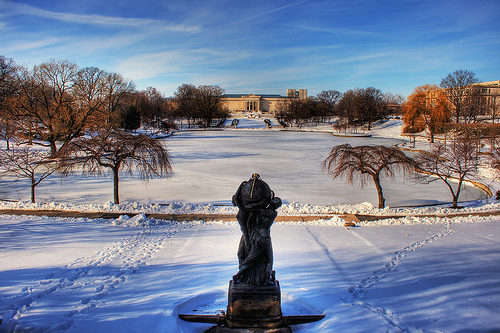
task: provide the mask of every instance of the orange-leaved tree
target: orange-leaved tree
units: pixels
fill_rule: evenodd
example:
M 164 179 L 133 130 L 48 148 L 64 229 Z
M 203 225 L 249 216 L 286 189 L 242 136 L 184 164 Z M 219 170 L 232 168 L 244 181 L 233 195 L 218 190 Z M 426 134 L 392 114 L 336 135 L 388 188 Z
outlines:
M 403 106 L 404 114 L 404 122 L 403 133 L 417 133 L 422 131 L 428 129 L 431 141 L 433 143 L 435 134 L 443 133 L 445 129 L 445 124 L 449 123 L 451 118 L 451 108 L 445 94 L 435 85 L 428 84 L 415 88 L 413 93 L 409 96 Z

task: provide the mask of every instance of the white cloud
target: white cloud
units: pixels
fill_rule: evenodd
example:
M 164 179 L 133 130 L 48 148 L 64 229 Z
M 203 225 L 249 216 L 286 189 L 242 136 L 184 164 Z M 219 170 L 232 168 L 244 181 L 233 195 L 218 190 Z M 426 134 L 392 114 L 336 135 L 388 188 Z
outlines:
M 388 37 L 388 35 L 383 34 L 375 32 L 360 30 L 343 28 L 321 27 L 306 25 L 288 25 L 286 26 L 294 27 L 300 29 L 317 32 L 321 32 L 338 35 L 360 36 L 363 37 Z
M 307 2 L 307 0 L 302 0 L 304 1 L 296 1 L 292 3 L 279 7 L 265 11 L 259 13 L 255 15 L 250 16 L 228 24 L 218 27 L 219 29 L 234 25 L 255 20 L 257 18 L 264 16 L 286 9 L 286 8 L 296 6 L 305 2 Z
M 218 66 L 243 59 L 252 56 L 242 51 L 224 52 L 203 48 L 201 49 L 177 49 L 160 52 L 139 54 L 131 57 L 123 61 L 117 66 L 117 70 L 127 76 L 138 80 L 141 79 L 151 78 L 163 75 L 182 74 L 186 74 L 209 70 L 215 66 Z
M 140 18 L 129 18 L 115 17 L 96 15 L 83 15 L 50 11 L 34 7 L 29 5 L 7 1 L 0 1 L 0 6 L 9 10 L 11 14 L 22 15 L 28 15 L 47 18 L 53 20 L 84 24 L 97 25 L 120 26 L 136 27 L 137 28 L 143 27 L 145 28 L 156 27 L 161 30 L 168 31 L 195 33 L 201 31 L 200 27 L 195 25 L 191 26 L 187 26 L 182 24 L 176 24 L 170 23 L 160 20 L 156 20 Z
M 133 56 L 121 62 L 117 66 L 117 71 L 123 74 L 127 77 L 133 78 L 135 80 L 139 80 L 151 78 L 161 75 L 168 72 L 175 73 L 183 70 L 182 65 L 186 59 L 184 55 L 178 52 L 172 51 L 168 51 L 164 52 L 151 54 L 146 54 Z
M 19 52 L 51 46 L 63 42 L 64 40 L 63 38 L 49 37 L 44 38 L 34 38 L 29 40 L 25 39 L 24 40 L 16 41 L 8 43 L 9 42 L 4 42 L 4 46 L 2 52 L 9 54 Z

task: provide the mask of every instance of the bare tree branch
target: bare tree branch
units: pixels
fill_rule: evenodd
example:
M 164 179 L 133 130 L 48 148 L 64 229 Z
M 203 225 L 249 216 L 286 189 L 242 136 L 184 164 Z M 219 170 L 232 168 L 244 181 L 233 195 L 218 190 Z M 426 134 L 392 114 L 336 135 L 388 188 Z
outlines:
M 5 174 L 12 175 L 19 179 L 25 178 L 30 180 L 31 192 L 31 202 L 35 203 L 35 188 L 45 179 L 57 171 L 61 170 L 62 165 L 58 164 L 56 160 L 51 159 L 50 153 L 45 150 L 36 150 L 29 146 L 19 146 L 8 151 L 0 150 L 1 165 L 2 165 Z
M 414 160 L 407 156 L 399 149 L 395 147 L 389 147 L 380 145 L 376 146 L 357 146 L 353 147 L 348 144 L 344 144 L 333 147 L 326 159 L 323 162 L 323 170 L 333 178 L 342 177 L 346 179 L 347 183 L 352 184 L 358 181 L 362 188 L 370 178 L 376 186 L 379 200 L 378 207 L 382 209 L 385 205 L 385 200 L 380 181 L 382 176 L 393 179 L 396 172 L 401 172 L 405 175 L 413 172 L 416 168 L 416 164 Z
M 82 137 L 74 140 L 67 145 L 61 152 L 64 163 L 67 167 L 65 173 L 66 175 L 80 166 L 84 175 L 100 175 L 104 173 L 106 169 L 111 169 L 114 179 L 114 202 L 119 204 L 119 173 L 121 170 L 132 175 L 134 171 L 138 171 L 141 180 L 146 181 L 155 177 L 165 177 L 171 174 L 172 171 L 170 155 L 167 150 L 161 143 L 145 135 L 134 135 L 123 130 L 101 129 L 91 137 Z
M 422 152 L 417 155 L 416 159 L 421 169 L 425 172 L 424 176 L 424 180 L 430 177 L 436 177 L 445 183 L 451 194 L 454 208 L 458 206 L 459 197 L 465 180 L 471 180 L 476 178 L 480 161 L 477 146 L 477 140 L 470 135 L 464 135 L 456 138 L 446 145 L 441 142 L 434 144 L 429 152 Z M 457 185 L 454 184 L 458 181 Z
M 471 90 L 469 86 L 479 82 L 479 78 L 476 78 L 475 73 L 467 70 L 458 70 L 454 72 L 449 74 L 441 80 L 440 87 L 445 89 L 446 94 L 449 100 L 454 106 L 455 110 L 456 123 L 460 123 L 460 117 L 464 116 L 462 114 L 464 110 L 470 102 L 471 96 Z

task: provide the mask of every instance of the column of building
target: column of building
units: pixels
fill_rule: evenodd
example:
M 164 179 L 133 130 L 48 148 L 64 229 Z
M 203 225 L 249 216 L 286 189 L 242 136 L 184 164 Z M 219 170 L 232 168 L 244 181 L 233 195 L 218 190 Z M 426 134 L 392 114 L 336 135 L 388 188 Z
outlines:
M 246 104 L 246 110 L 249 111 L 255 111 L 259 110 L 259 106 L 258 101 L 247 101 Z

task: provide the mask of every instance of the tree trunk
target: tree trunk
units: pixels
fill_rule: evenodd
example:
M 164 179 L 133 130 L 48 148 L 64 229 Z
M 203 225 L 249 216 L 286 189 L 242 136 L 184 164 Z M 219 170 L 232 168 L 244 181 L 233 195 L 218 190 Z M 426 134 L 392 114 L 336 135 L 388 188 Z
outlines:
M 372 176 L 377 190 L 378 198 L 378 208 L 384 208 L 385 206 L 385 200 L 383 195 L 383 191 L 380 183 L 380 179 L 378 175 L 374 175 Z
M 453 195 L 453 201 L 451 209 L 452 208 L 457 208 L 458 206 L 458 197 L 457 195 Z
M 461 187 L 463 183 L 463 179 L 460 179 L 458 185 L 457 189 L 455 194 L 451 193 L 453 194 L 453 201 L 452 208 L 456 208 L 458 207 L 458 203 L 459 197 L 461 191 Z
M 496 105 L 496 96 L 493 97 L 492 112 L 492 121 L 493 125 L 495 123 L 495 119 Z
M 119 167 L 115 168 L 113 168 L 113 186 L 114 202 L 115 204 L 119 204 Z
M 55 142 L 51 142 L 49 143 L 50 145 L 51 157 L 55 157 L 57 153 L 57 149 L 56 144 Z
M 31 203 L 35 203 L 35 191 L 36 183 L 34 178 L 32 178 L 31 181 Z

